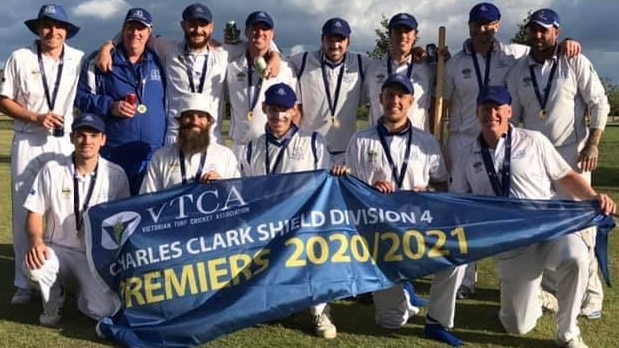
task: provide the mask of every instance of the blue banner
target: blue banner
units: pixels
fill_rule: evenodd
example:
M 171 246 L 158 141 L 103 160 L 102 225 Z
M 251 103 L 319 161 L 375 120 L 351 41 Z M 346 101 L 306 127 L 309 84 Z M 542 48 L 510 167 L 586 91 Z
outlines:
M 310 305 L 391 287 L 398 283 L 517 248 L 544 241 L 598 224 L 598 249 L 605 253 L 607 236 L 614 223 L 613 218 L 600 215 L 595 202 L 509 200 L 502 198 L 447 194 L 401 192 L 389 195 L 381 194 L 353 177 L 332 177 L 328 172 L 320 171 L 220 181 L 207 185 L 191 185 L 89 208 L 86 220 L 87 249 L 90 265 L 101 284 L 117 293 L 123 306 L 113 318 L 106 318 L 99 326 L 100 331 L 122 344 L 133 347 L 184 347 L 202 344 L 223 335 L 263 322 L 285 317 Z

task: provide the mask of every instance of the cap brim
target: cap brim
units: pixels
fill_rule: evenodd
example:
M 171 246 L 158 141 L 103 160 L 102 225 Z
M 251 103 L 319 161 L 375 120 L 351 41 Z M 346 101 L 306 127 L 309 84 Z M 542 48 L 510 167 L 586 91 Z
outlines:
M 397 81 L 392 81 L 382 85 L 381 90 L 391 86 L 396 86 L 407 92 L 407 94 L 413 94 L 413 92 L 409 87 L 402 83 Z
M 131 22 L 136 22 L 141 24 L 149 28 L 152 28 L 152 24 L 146 22 L 142 20 L 138 19 L 130 18 L 132 19 L 129 19 L 125 20 L 124 24 Z
M 389 28 L 392 28 L 398 26 L 406 27 L 410 29 L 417 29 L 417 27 L 413 25 L 406 21 L 395 21 L 389 25 Z
M 189 112 L 191 111 L 195 112 L 199 112 L 207 114 L 211 119 L 214 119 L 215 117 L 215 112 L 210 110 L 199 109 L 195 108 L 189 108 L 181 111 L 177 114 L 176 118 L 179 119 L 181 118 L 183 113 Z
M 553 23 L 549 24 L 539 21 L 533 20 L 527 24 L 527 27 L 533 24 L 536 24 L 545 28 L 558 27 L 558 26 Z
M 67 25 L 67 30 L 66 39 L 69 39 L 73 37 L 79 32 L 80 28 L 71 23 L 59 20 L 50 17 L 49 18 L 65 24 Z M 38 27 L 37 29 L 37 24 L 39 20 L 38 18 L 34 18 L 36 19 L 31 19 L 24 22 L 24 23 L 31 32 L 37 36 L 39 36 Z
M 209 23 L 213 22 L 212 21 L 212 18 L 208 18 L 200 16 L 190 16 L 186 18 L 183 18 L 183 20 L 188 21 L 203 21 Z
M 336 36 L 349 37 L 351 33 L 344 30 L 338 30 L 336 29 L 322 34 L 325 36 L 333 37 Z
M 270 23 L 266 21 L 262 20 L 255 20 L 249 24 L 250 27 L 253 26 L 258 23 L 262 23 L 266 25 L 271 29 L 273 29 L 273 25 Z
M 95 126 L 91 125 L 80 125 L 75 127 L 74 128 L 73 126 L 72 131 L 82 130 L 87 129 L 85 130 L 97 131 L 95 132 L 105 133 L 105 129 L 103 129 L 100 127 Z

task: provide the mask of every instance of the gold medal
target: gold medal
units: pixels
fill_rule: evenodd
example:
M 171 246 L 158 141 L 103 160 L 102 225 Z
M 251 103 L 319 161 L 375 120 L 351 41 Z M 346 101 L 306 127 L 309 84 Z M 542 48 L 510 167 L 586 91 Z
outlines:
M 339 120 L 335 117 L 332 117 L 332 126 L 335 128 L 340 128 L 341 125 Z
M 541 119 L 545 119 L 547 117 L 547 113 L 545 109 L 541 109 L 543 110 L 540 110 L 539 114 L 539 118 Z
M 247 115 L 247 119 L 251 122 L 253 118 L 253 111 L 249 111 Z
M 147 107 L 143 104 L 139 104 L 137 107 L 137 109 L 138 113 L 139 113 L 143 114 L 147 112 Z

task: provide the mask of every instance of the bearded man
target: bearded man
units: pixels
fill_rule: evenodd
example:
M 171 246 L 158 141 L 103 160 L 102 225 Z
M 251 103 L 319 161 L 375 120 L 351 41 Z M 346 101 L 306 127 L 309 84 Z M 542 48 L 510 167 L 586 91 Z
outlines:
M 156 192 L 161 190 L 179 185 L 185 185 L 193 183 L 206 183 L 217 180 L 240 177 L 238 162 L 235 156 L 231 150 L 211 140 L 211 128 L 214 123 L 217 107 L 210 104 L 206 99 L 199 95 L 192 95 L 179 101 L 181 111 L 177 118 L 180 128 L 177 142 L 163 148 L 156 152 L 151 161 L 140 190 L 140 194 Z

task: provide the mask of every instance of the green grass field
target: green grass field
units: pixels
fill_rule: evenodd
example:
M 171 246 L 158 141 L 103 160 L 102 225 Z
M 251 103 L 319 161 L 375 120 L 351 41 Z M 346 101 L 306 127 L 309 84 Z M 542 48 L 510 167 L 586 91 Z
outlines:
M 0 120 L 0 198 L 0 221 L 5 221 L 0 228 L 0 273 L 5 279 L 0 285 L 0 347 L 109 347 L 114 345 L 97 339 L 94 333 L 94 323 L 77 312 L 74 302 L 68 302 L 65 308 L 63 321 L 60 329 L 49 329 L 38 326 L 40 304 L 36 303 L 23 307 L 13 307 L 9 305 L 13 290 L 13 258 L 11 228 L 10 161 L 10 146 L 12 134 L 9 122 Z M 332 305 L 332 313 L 338 328 L 338 338 L 329 342 L 312 336 L 313 329 L 308 310 L 274 324 L 263 325 L 244 330 L 212 342 L 209 347 L 370 347 L 448 347 L 422 337 L 424 311 L 414 318 L 402 329 L 394 331 L 379 328 L 373 322 L 373 307 L 342 301 Z M 534 331 L 523 337 L 508 336 L 503 331 L 497 317 L 499 295 L 493 262 L 488 260 L 481 262 L 478 289 L 473 298 L 458 304 L 455 333 L 467 342 L 468 347 L 554 347 L 554 317 L 546 313 Z M 615 328 L 615 316 L 619 315 L 619 289 L 607 287 L 603 319 L 592 321 L 581 319 L 580 324 L 585 341 L 592 347 L 610 348 L 619 346 L 619 333 Z M 615 201 L 619 202 L 619 138 L 619 127 L 608 127 L 601 149 L 601 164 L 594 176 L 595 185 L 599 191 L 610 193 Z M 611 236 L 610 262 L 613 280 L 619 279 L 619 237 Z M 426 279 L 416 282 L 418 290 L 426 296 L 430 282 Z

